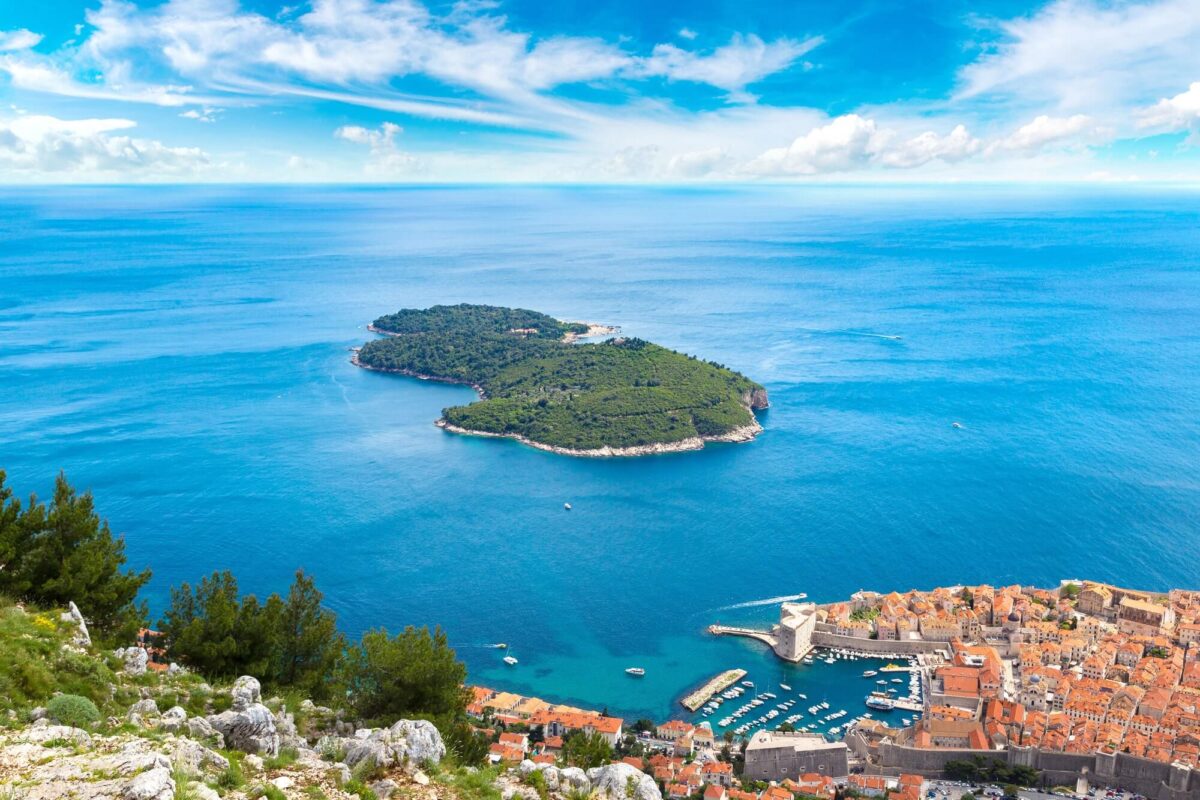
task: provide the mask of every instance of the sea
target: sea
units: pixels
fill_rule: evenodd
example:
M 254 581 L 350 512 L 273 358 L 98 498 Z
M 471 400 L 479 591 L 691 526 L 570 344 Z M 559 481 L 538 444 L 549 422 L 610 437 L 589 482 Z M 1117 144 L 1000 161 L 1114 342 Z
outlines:
M 635 717 L 683 716 L 678 699 L 719 670 L 742 667 L 760 687 L 784 683 L 833 708 L 862 713 L 868 662 L 784 666 L 754 641 L 708 636 L 708 624 L 769 625 L 782 598 L 840 599 L 859 589 L 886 591 L 969 583 L 1054 585 L 1080 576 L 1150 589 L 1200 588 L 1200 193 L 1136 187 L 875 186 L 664 188 L 628 187 L 212 187 L 12 187 L 0 189 L 0 465 L 17 493 L 49 496 L 58 471 L 94 495 L 98 510 L 126 540 L 130 566 L 154 569 L 144 597 L 161 614 L 172 586 L 229 568 L 247 593 L 285 591 L 297 568 L 312 573 L 345 632 L 441 625 L 477 683 Z M 771 400 L 755 442 L 639 459 L 572 459 L 505 441 L 451 435 L 432 425 L 443 407 L 471 402 L 472 390 L 359 370 L 348 359 L 373 317 L 402 308 L 461 302 L 528 307 L 568 320 L 592 321 L 730 366 L 767 386 Z

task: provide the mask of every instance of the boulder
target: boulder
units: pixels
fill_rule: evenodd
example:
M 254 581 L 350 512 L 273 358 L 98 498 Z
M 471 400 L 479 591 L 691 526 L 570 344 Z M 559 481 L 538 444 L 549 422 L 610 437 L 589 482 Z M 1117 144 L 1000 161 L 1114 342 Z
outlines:
M 159 717 L 160 712 L 154 699 L 150 698 L 139 700 L 139 701 L 132 705 L 128 713 L 130 717 L 135 714 L 143 718 Z
M 181 738 L 175 740 L 171 747 L 171 759 L 185 768 L 194 775 L 206 768 L 219 772 L 229 768 L 229 760 L 220 754 L 191 739 Z
M 566 767 L 559 770 L 560 780 L 560 788 L 566 791 L 573 791 L 580 792 L 584 794 L 590 794 L 592 789 L 592 784 L 590 779 L 586 773 L 581 769 L 577 767 Z
M 92 739 L 86 731 L 68 726 L 58 725 L 52 725 L 43 719 L 28 728 L 21 737 L 22 741 L 38 744 L 45 744 L 52 741 L 68 741 L 78 746 L 90 748 L 92 744 Z
M 187 714 L 186 710 L 179 706 L 175 706 L 163 713 L 159 723 L 162 728 L 170 732 L 176 732 L 182 729 L 187 721 Z
M 209 724 L 223 735 L 226 747 L 240 750 L 248 753 L 272 756 L 278 755 L 280 748 L 280 740 L 274 716 L 268 708 L 261 703 L 261 689 L 258 681 L 249 675 L 237 679 L 232 690 L 233 704 L 229 711 L 207 717 Z
M 389 728 L 371 731 L 367 730 L 356 731 L 355 738 L 340 740 L 345 749 L 344 761 L 350 768 L 366 761 L 373 766 L 385 768 L 397 765 L 419 765 L 427 762 L 439 763 L 446 753 L 440 734 L 432 723 L 422 720 L 399 720 Z
M 609 800 L 662 800 L 662 796 L 657 784 L 652 777 L 633 766 L 622 762 L 619 762 L 588 770 L 587 776 L 591 782 L 593 793 Z
M 174 800 L 176 786 L 169 767 L 157 767 L 142 773 L 138 774 L 123 792 L 123 800 Z
M 384 779 L 370 784 L 368 788 L 371 789 L 380 800 L 389 800 L 400 786 L 392 779 Z
M 61 615 L 62 622 L 74 624 L 74 629 L 72 632 L 72 644 L 78 647 L 86 648 L 91 646 L 91 641 L 89 632 L 85 620 L 74 601 L 70 601 L 68 605 L 68 610 Z
M 221 800 L 220 795 L 213 789 L 205 784 L 194 781 L 189 784 L 189 788 L 191 792 L 192 796 L 195 800 Z
M 289 776 L 280 776 L 271 780 L 270 783 L 280 790 L 285 790 L 293 788 L 296 782 Z
M 123 648 L 113 651 L 115 655 L 123 660 L 123 672 L 132 675 L 142 675 L 147 671 L 148 657 L 147 651 L 139 647 L 133 647 Z
M 218 749 L 225 748 L 224 736 L 218 731 L 203 717 L 193 717 L 186 721 L 187 732 L 190 737 Z
M 45 707 L 35 707 L 29 714 L 29 719 L 31 723 L 48 717 L 48 712 Z

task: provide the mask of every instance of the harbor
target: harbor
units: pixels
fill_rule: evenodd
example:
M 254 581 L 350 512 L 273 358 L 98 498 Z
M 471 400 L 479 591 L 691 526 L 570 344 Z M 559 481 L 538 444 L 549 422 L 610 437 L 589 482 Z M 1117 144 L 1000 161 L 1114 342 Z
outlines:
M 909 727 L 917 722 L 923 710 L 924 688 L 922 667 L 916 658 L 882 658 L 877 655 L 842 649 L 815 648 L 797 664 L 777 662 L 746 673 L 724 689 L 712 693 L 697 706 L 695 716 L 689 720 L 695 724 L 707 724 L 719 739 L 727 733 L 746 739 L 758 730 L 793 730 L 819 734 L 830 740 L 840 740 L 855 724 L 874 719 L 893 728 Z

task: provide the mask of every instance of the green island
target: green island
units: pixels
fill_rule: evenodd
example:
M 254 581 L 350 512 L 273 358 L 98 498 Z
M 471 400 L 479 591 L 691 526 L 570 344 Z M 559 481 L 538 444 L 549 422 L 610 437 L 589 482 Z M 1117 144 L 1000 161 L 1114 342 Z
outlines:
M 384 336 L 357 349 L 352 362 L 368 369 L 473 386 L 481 397 L 478 402 L 444 409 L 437 425 L 456 433 L 510 437 L 539 448 L 570 455 L 601 456 L 636 455 L 698 449 L 710 441 L 743 442 L 762 431 L 753 412 L 769 405 L 765 388 L 729 368 L 635 338 L 615 337 L 599 342 L 578 342 L 580 338 L 615 333 L 614 328 L 561 321 L 537 311 L 481 305 L 459 305 L 404 310 L 378 318 L 368 328 Z

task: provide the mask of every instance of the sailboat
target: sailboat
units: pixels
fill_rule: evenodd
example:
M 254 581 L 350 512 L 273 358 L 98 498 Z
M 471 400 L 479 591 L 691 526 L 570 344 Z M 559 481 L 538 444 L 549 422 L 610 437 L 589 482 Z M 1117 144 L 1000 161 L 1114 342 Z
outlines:
M 519 663 L 517 658 L 511 654 L 511 650 L 503 659 L 504 663 L 510 666 L 514 666 Z

